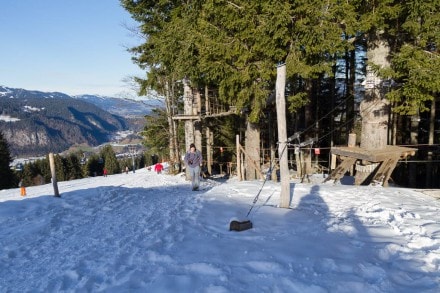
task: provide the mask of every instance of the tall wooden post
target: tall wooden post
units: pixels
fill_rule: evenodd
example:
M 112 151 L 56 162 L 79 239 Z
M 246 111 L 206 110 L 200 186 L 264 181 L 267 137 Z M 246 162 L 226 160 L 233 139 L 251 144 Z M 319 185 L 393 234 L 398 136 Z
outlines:
M 285 94 L 286 72 L 286 65 L 284 64 L 277 67 L 276 92 L 276 105 L 277 115 L 278 137 L 279 144 L 278 149 L 280 169 L 281 183 L 280 206 L 282 208 L 289 208 L 290 204 L 290 178 L 288 166 L 287 134 L 286 125 L 286 113 Z
M 51 173 L 53 186 L 54 190 L 54 196 L 56 197 L 60 197 L 60 196 L 57 183 L 56 174 L 55 164 L 54 157 L 53 153 L 49 153 L 49 160 Z

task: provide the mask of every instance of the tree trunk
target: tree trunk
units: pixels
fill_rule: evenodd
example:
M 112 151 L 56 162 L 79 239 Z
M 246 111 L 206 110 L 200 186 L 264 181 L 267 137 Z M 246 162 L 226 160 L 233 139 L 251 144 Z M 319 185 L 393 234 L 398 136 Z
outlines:
M 385 92 L 383 86 L 383 82 L 368 65 L 367 67 L 366 86 L 365 97 L 361 103 L 360 108 L 360 112 L 362 120 L 361 147 L 368 149 L 379 149 L 383 148 L 387 145 L 388 135 L 388 119 L 389 103 L 385 98 Z M 390 51 L 389 45 L 385 41 L 378 36 L 378 40 L 369 43 L 367 55 L 369 61 L 383 68 L 390 66 L 387 58 L 389 57 Z
M 348 51 L 347 49 L 346 54 L 346 60 L 345 64 L 346 68 L 345 73 L 346 82 L 345 80 L 346 88 L 346 96 L 345 94 L 346 102 L 346 136 L 348 140 L 348 134 L 352 133 L 354 126 L 354 94 L 355 72 L 355 50 Z
M 333 76 L 329 78 L 331 78 L 331 86 L 330 90 L 331 98 L 331 107 L 330 112 L 331 110 L 330 121 L 330 147 L 334 147 L 334 139 L 335 135 L 334 134 L 335 122 L 335 118 L 334 114 L 336 91 L 336 81 L 337 69 L 336 65 L 334 65 L 332 70 L 333 72 Z
M 245 135 L 245 148 L 246 152 L 245 165 L 245 180 L 254 180 L 260 177 L 257 174 L 258 170 L 253 166 L 256 165 L 260 166 L 260 133 L 258 125 L 247 121 L 247 127 Z
M 170 170 L 173 174 L 174 172 L 175 167 L 174 169 L 175 164 L 178 160 L 178 159 L 175 152 L 176 149 L 174 144 L 175 140 L 174 136 L 175 132 L 174 127 L 175 126 L 174 121 L 172 118 L 173 114 L 172 103 L 171 98 L 172 100 L 172 97 L 169 86 L 169 82 L 167 80 L 165 83 L 165 99 L 166 109 L 168 124 L 168 137 L 170 161 Z
M 183 94 L 184 102 L 184 115 L 193 115 L 193 96 L 192 91 L 189 85 L 187 80 L 186 79 L 183 81 L 184 89 L 184 96 Z M 185 144 L 186 150 L 189 150 L 190 144 L 195 142 L 194 141 L 194 128 L 193 121 L 188 119 L 189 120 L 185 120 Z M 188 168 L 186 168 L 186 179 L 189 180 L 190 176 Z
M 435 97 L 431 104 L 430 115 L 429 131 L 428 144 L 431 146 L 434 144 L 435 125 L 436 105 L 436 100 Z M 433 147 L 429 147 L 428 156 L 427 160 L 428 160 L 426 171 L 426 182 L 425 187 L 428 188 L 432 186 L 433 186 L 432 177 L 433 165 L 432 167 L 433 153 L 432 148 Z
M 197 149 L 201 152 L 202 152 L 202 123 L 199 119 L 199 121 L 194 121 L 193 126 L 194 124 L 194 142 L 196 146 Z
M 385 97 L 385 93 L 382 80 L 377 75 L 369 65 L 367 68 L 365 87 L 365 96 L 360 105 L 360 114 L 362 119 L 361 140 L 361 147 L 368 150 L 373 150 L 382 149 L 386 147 L 388 143 L 389 103 Z M 375 65 L 385 68 L 390 66 L 388 59 L 390 53 L 390 49 L 385 39 L 384 40 L 379 33 L 376 39 L 368 43 L 367 59 Z M 357 165 L 355 182 L 361 182 L 370 175 L 374 168 L 365 168 L 362 163 Z M 370 162 L 365 162 L 366 165 L 375 166 Z
M 193 122 L 194 128 L 194 142 L 196 146 L 197 149 L 201 152 L 202 152 L 202 124 L 200 120 Z M 199 90 L 195 89 L 195 101 L 193 107 L 193 114 L 197 115 L 201 113 L 201 96 Z
M 209 174 L 212 174 L 212 155 L 213 135 L 209 127 L 206 127 L 206 157 L 207 169 Z
M 411 125 L 410 130 L 411 128 L 410 137 L 410 142 L 413 146 L 418 144 L 418 133 L 420 121 L 420 119 L 419 115 L 415 115 L 411 117 Z M 410 187 L 416 187 L 417 185 L 417 163 L 413 162 L 409 164 L 409 183 Z
M 307 129 L 313 122 L 313 103 L 314 99 L 313 90 L 312 81 L 313 80 L 310 79 L 306 80 L 306 90 L 310 99 L 310 101 L 304 108 L 304 124 L 305 122 L 304 128 Z
M 242 174 L 241 169 L 242 171 L 241 164 L 241 159 L 240 142 L 240 136 L 238 135 L 236 135 L 236 154 L 237 172 L 237 176 L 239 181 L 243 180 L 242 179 Z
M 397 143 L 397 132 L 398 114 L 396 113 L 391 113 L 392 125 L 391 136 L 391 140 L 390 140 L 392 145 L 396 145 Z

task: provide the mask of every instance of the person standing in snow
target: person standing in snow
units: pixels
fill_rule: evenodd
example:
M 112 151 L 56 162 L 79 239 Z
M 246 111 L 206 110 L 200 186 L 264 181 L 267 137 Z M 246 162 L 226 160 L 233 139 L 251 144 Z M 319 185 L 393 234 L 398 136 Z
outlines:
M 18 185 L 19 185 L 20 189 L 20 195 L 22 196 L 26 196 L 26 189 L 22 179 L 21 179 Z
M 154 169 L 157 173 L 157 174 L 161 174 L 162 169 L 163 171 L 163 166 L 162 164 L 158 162 L 155 166 Z
M 198 190 L 199 186 L 200 178 L 200 167 L 202 163 L 202 156 L 201 152 L 197 150 L 194 144 L 192 143 L 189 150 L 185 155 L 184 160 L 185 164 L 189 171 L 190 176 L 192 181 L 192 190 Z

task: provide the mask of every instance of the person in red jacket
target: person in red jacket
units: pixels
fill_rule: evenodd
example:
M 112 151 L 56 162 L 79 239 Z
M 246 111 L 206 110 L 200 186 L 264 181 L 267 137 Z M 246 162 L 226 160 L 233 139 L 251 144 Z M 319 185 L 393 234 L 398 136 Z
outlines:
M 161 163 L 157 163 L 154 168 L 154 172 L 155 171 L 158 173 L 156 174 L 160 174 L 163 169 L 163 165 Z

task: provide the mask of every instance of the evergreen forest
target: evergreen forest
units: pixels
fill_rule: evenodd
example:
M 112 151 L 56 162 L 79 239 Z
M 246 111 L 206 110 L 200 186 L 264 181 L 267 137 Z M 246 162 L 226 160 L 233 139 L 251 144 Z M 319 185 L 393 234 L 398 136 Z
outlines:
M 359 105 L 373 89 L 378 98 L 387 101 L 387 145 L 411 146 L 417 149 L 416 155 L 398 164 L 391 178 L 399 184 L 415 187 L 439 187 L 437 180 L 440 170 L 440 115 L 438 111 L 440 84 L 440 0 L 374 0 L 326 1 L 304 0 L 299 1 L 193 0 L 186 1 L 164 0 L 120 0 L 121 4 L 138 24 L 132 30 L 143 41 L 130 49 L 133 61 L 146 72 L 145 78 L 135 78 L 140 85 L 140 95 L 153 90 L 166 98 L 166 110 L 155 112 L 147 118 L 144 132 L 145 143 L 174 162 L 178 162 L 191 141 L 201 146 L 205 154 L 213 154 L 213 162 L 235 161 L 236 134 L 245 146 L 247 153 L 262 165 L 275 148 L 277 141 L 276 109 L 274 96 L 277 66 L 286 65 L 287 136 L 299 134 L 302 140 L 314 138 L 314 148 L 320 148 L 318 164 L 327 167 L 330 147 L 348 144 L 349 133 L 355 133 L 361 138 L 361 118 L 359 114 Z M 232 115 L 209 115 L 207 105 L 196 105 L 199 119 L 191 120 L 176 119 L 182 112 L 188 116 L 187 102 L 196 98 L 213 101 Z M 200 139 L 196 133 L 206 133 L 207 139 Z M 293 156 L 293 150 L 289 150 L 289 158 Z

